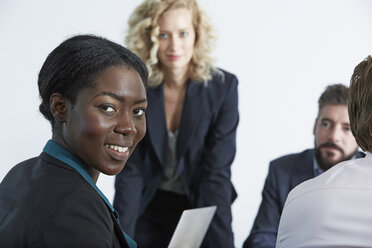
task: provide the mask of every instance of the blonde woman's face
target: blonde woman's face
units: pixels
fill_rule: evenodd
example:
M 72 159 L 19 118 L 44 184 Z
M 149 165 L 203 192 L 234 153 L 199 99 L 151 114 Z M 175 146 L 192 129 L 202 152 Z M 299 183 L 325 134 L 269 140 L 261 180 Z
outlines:
M 195 41 L 195 31 L 192 22 L 192 12 L 186 8 L 178 8 L 176 9 L 172 9 L 165 12 L 159 17 L 159 24 L 160 30 L 158 39 L 159 41 L 158 58 L 162 66 L 169 70 L 186 70 L 188 67 L 192 57 Z

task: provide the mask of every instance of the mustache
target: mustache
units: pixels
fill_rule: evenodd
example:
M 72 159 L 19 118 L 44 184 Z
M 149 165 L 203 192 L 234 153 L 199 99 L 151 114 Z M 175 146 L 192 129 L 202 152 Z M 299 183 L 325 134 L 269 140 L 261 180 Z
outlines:
M 344 152 L 342 148 L 336 144 L 332 142 L 325 142 L 327 143 L 322 143 L 324 144 L 319 145 L 318 149 L 325 148 L 333 148 L 339 150 L 343 155 L 344 153 Z

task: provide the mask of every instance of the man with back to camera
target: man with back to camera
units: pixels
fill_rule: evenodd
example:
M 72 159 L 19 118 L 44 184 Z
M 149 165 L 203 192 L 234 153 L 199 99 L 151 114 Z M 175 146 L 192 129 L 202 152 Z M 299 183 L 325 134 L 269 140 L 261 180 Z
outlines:
M 365 155 L 358 151 L 358 146 L 351 132 L 350 128 L 347 104 L 349 88 L 341 84 L 334 84 L 327 87 L 318 100 L 318 115 L 315 121 L 313 132 L 314 138 L 315 148 L 306 150 L 300 153 L 286 155 L 270 162 L 269 170 L 262 193 L 262 200 L 250 234 L 242 246 L 245 248 L 266 248 L 275 247 L 280 217 L 288 194 L 295 186 L 309 179 L 316 177 L 336 164 L 340 162 L 354 158 L 364 157 Z
M 372 204 L 372 125 L 372 56 L 368 57 L 356 66 L 351 80 L 348 107 L 352 132 L 359 146 L 367 152 L 365 158 L 356 159 L 339 163 L 325 173 L 315 178 L 302 183 L 290 192 L 286 201 L 280 221 L 276 246 L 278 248 L 295 248 L 351 247 L 355 248 L 372 247 L 372 214 L 371 210 Z

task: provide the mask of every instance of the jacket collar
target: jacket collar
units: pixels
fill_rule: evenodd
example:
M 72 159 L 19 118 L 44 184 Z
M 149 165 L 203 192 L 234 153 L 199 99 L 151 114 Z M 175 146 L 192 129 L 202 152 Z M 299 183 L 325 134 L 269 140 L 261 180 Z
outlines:
M 309 149 L 305 151 L 304 150 L 302 157 L 298 159 L 297 163 L 294 169 L 295 170 L 293 174 L 297 176 L 291 176 L 291 184 L 292 188 L 293 188 L 304 181 L 305 181 L 314 177 L 313 165 L 314 153 L 314 149 Z
M 166 161 L 167 149 L 168 146 L 166 120 L 164 105 L 164 95 L 163 84 L 153 88 L 149 88 L 147 93 L 148 97 L 147 123 L 148 134 L 150 141 L 161 164 L 164 165 Z M 177 140 L 177 160 L 182 156 L 189 144 L 195 129 L 200 118 L 200 114 L 205 106 L 202 95 L 204 86 L 203 84 L 194 82 L 190 80 L 188 83 L 186 93 Z

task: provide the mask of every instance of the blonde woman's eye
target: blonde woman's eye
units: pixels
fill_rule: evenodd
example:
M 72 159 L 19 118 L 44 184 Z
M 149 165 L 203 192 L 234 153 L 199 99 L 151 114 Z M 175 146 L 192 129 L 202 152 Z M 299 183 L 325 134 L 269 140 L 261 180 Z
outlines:
M 168 34 L 162 33 L 160 33 L 159 36 L 160 39 L 165 39 L 169 37 Z
M 140 117 L 144 116 L 145 112 L 145 109 L 141 108 L 137 108 L 139 109 L 135 109 L 133 112 L 133 113 L 136 117 Z
M 184 37 L 188 36 L 189 33 L 185 31 L 184 31 L 180 33 L 180 37 Z

